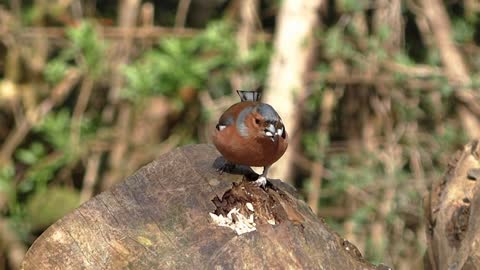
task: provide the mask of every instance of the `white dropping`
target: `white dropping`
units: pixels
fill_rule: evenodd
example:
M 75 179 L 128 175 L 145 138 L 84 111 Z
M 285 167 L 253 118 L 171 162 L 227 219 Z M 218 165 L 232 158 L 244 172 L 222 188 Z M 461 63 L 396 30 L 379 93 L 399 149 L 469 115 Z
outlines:
M 226 125 L 219 125 L 218 128 L 219 131 L 221 131 L 226 128 Z

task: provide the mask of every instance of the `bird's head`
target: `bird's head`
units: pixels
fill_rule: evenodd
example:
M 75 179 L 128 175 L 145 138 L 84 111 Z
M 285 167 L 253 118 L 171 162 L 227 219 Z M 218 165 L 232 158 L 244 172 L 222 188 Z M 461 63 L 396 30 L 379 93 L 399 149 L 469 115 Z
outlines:
M 275 142 L 280 138 L 286 139 L 286 133 L 284 125 L 280 117 L 273 107 L 267 104 L 260 103 L 253 109 L 251 114 L 249 118 L 250 126 L 254 129 L 254 133 L 256 137 L 265 138 L 269 139 L 274 142 Z

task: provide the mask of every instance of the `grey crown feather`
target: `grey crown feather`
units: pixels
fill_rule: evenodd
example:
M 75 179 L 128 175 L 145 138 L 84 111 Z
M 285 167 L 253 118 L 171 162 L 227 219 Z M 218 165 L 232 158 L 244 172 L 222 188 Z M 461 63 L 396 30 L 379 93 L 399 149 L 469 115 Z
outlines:
M 259 101 L 261 97 L 261 92 L 257 91 L 249 91 L 237 90 L 237 92 L 240 97 L 242 102 L 245 101 Z
M 271 105 L 263 103 L 260 104 L 256 106 L 256 111 L 261 115 L 264 117 L 265 121 L 270 122 L 274 122 L 281 121 L 281 119 L 277 112 L 275 110 Z

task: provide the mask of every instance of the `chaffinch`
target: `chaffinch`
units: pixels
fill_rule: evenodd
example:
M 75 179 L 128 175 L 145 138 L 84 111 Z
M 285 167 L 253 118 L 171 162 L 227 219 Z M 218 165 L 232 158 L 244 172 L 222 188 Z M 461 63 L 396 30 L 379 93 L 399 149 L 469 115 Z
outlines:
M 254 91 L 237 91 L 241 99 L 241 102 L 234 104 L 221 115 L 213 135 L 213 143 L 218 150 L 223 156 L 227 162 L 221 170 L 228 168 L 235 164 L 242 165 L 260 167 L 264 167 L 263 173 L 258 178 L 255 182 L 256 185 L 265 186 L 267 179 L 268 170 L 285 152 L 288 146 L 287 139 L 287 133 L 280 117 L 273 107 L 259 101 L 260 97 L 260 92 Z

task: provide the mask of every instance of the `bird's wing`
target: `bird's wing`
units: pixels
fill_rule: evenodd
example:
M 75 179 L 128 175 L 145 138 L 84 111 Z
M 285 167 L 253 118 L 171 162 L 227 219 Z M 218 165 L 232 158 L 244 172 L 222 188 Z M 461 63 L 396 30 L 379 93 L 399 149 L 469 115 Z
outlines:
M 220 131 L 229 126 L 234 124 L 235 120 L 234 116 L 230 113 L 226 112 L 220 118 L 216 126 L 216 129 Z

